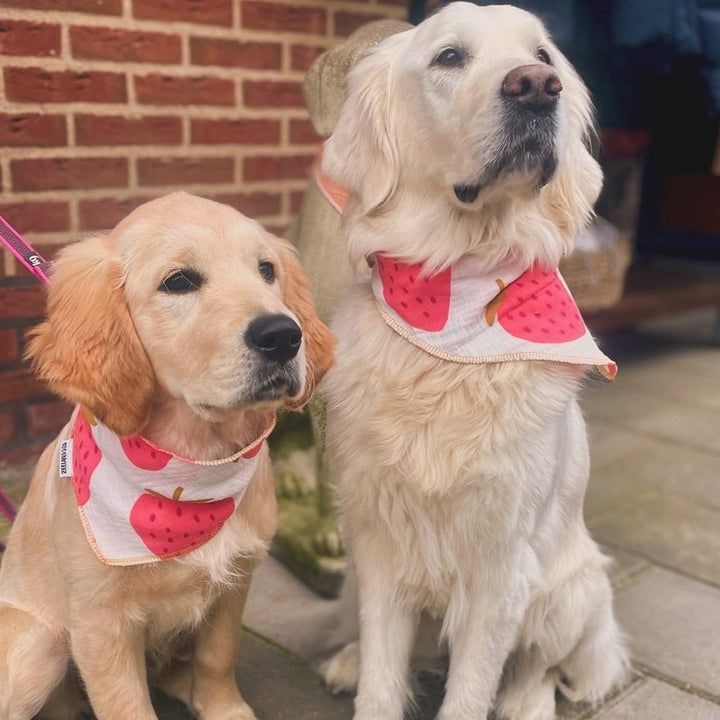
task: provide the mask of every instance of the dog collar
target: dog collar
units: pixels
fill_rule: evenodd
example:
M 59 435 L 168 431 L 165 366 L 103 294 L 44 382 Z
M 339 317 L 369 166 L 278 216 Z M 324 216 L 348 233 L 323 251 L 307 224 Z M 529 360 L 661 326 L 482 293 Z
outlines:
M 617 367 L 598 347 L 591 335 L 569 290 L 557 269 L 546 270 L 536 266 L 526 269 L 509 263 L 490 273 L 483 271 L 480 257 L 466 256 L 450 267 L 433 275 L 425 273 L 421 263 L 411 264 L 377 253 L 372 264 L 371 286 L 379 313 L 389 326 L 408 341 L 434 356 L 457 363 L 477 364 L 527 360 L 551 361 L 596 367 L 608 380 L 615 377 Z
M 259 438 L 230 457 L 212 461 L 198 461 L 177 455 L 159 447 L 139 435 L 120 437 L 77 407 L 72 424 L 71 438 L 63 442 L 60 449 L 60 477 L 71 477 L 76 501 L 87 539 L 98 558 L 108 565 L 130 565 L 150 563 L 177 557 L 193 551 L 214 537 L 241 502 L 255 472 L 263 444 L 275 425 L 275 413 L 268 414 Z

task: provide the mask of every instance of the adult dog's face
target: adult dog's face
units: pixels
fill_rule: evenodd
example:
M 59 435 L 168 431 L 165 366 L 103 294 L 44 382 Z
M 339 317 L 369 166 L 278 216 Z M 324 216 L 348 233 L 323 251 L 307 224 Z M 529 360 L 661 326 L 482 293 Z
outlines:
M 333 135 L 327 143 L 324 167 L 329 176 L 348 187 L 358 200 L 362 214 L 381 212 L 400 194 L 434 200 L 441 198 L 452 207 L 470 213 L 503 195 L 532 201 L 545 186 L 554 185 L 558 195 L 552 205 L 573 204 L 567 211 L 581 225 L 599 192 L 601 174 L 586 145 L 593 115 L 585 86 L 534 15 L 510 6 L 483 7 L 456 1 L 414 28 L 384 40 L 356 65 L 349 77 L 349 95 Z
M 512 181 L 533 192 L 547 183 L 555 172 L 569 120 L 566 95 L 578 92 L 560 54 L 534 16 L 509 6 L 482 8 L 460 3 L 431 18 L 414 32 L 406 49 L 397 59 L 397 88 L 408 111 L 404 120 L 415 144 L 430 151 L 424 154 L 426 171 L 442 180 L 449 195 L 463 207 L 473 203 L 480 193 L 499 183 Z M 565 90 L 561 75 L 570 86 L 569 92 Z

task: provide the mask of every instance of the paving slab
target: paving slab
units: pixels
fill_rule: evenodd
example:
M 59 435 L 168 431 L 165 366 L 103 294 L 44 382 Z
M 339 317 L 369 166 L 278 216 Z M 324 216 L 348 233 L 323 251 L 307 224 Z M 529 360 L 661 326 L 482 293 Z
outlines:
M 678 684 L 684 684 L 720 701 L 720 590 L 689 578 L 658 568 L 653 568 L 642 574 L 635 582 L 616 592 L 615 606 L 619 622 L 629 636 L 633 660 L 636 664 L 662 676 L 675 679 Z M 673 718 L 684 719 L 684 715 L 678 714 Z
M 669 492 L 695 502 L 705 507 L 720 510 L 720 457 L 711 452 L 699 450 L 682 445 L 650 439 L 635 435 L 632 444 L 623 451 L 616 453 L 613 459 L 596 463 L 592 466 L 585 506 L 585 512 L 587 519 L 629 502 L 646 491 Z
M 714 452 L 720 459 L 720 434 L 717 430 L 717 412 L 699 405 L 688 410 L 687 401 L 681 401 L 662 393 L 662 387 L 654 391 L 638 389 L 618 377 L 614 382 L 618 384 L 606 392 L 588 391 L 583 401 L 586 417 L 591 418 L 601 418 L 612 422 L 619 428 L 626 428 L 646 436 L 672 443 Z M 718 351 L 716 363 L 720 368 L 720 351 Z
M 349 720 L 352 716 L 352 700 L 348 695 L 333 696 L 326 692 L 319 678 L 300 657 L 255 634 L 246 632 L 241 645 L 236 674 L 238 685 L 243 696 L 253 709 L 259 720 Z M 159 720 L 192 720 L 196 717 L 181 703 L 160 693 L 155 693 L 153 699 Z
M 323 598 L 311 590 L 274 557 L 270 556 L 261 563 L 254 573 L 245 609 L 243 621 L 248 628 L 312 662 L 342 641 L 336 639 L 335 632 L 342 619 L 343 606 L 339 599 L 331 600 Z
M 591 716 L 595 720 L 720 720 L 720 706 L 670 685 L 654 679 L 648 679 Z
M 672 493 L 645 490 L 626 503 L 618 504 L 611 510 L 603 514 L 589 518 L 587 524 L 592 536 L 601 543 L 635 553 L 659 565 L 673 569 L 720 587 L 720 511 L 702 505 Z

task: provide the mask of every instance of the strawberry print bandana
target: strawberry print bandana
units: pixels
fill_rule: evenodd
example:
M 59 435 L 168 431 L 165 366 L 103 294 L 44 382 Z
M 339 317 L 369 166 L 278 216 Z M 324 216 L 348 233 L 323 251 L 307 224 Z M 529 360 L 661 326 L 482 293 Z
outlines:
M 553 361 L 596 367 L 607 379 L 613 379 L 617 369 L 615 364 L 600 351 L 585 324 L 567 286 L 557 270 L 545 270 L 535 266 L 527 270 L 508 264 L 489 274 L 482 270 L 479 257 L 466 256 L 452 266 L 434 275 L 423 274 L 423 264 L 408 264 L 381 254 L 374 255 L 371 283 L 377 306 L 382 317 L 398 334 L 430 354 L 453 362 L 474 364 L 529 360 Z
M 120 437 L 78 408 L 73 419 L 71 438 L 60 445 L 60 477 L 71 477 L 76 500 L 87 539 L 98 558 L 108 565 L 131 565 L 149 563 L 177 557 L 195 550 L 213 537 L 238 506 L 255 472 L 263 444 L 275 425 L 275 414 L 269 415 L 260 438 L 228 458 L 205 462 L 177 456 L 156 446 L 139 435 Z

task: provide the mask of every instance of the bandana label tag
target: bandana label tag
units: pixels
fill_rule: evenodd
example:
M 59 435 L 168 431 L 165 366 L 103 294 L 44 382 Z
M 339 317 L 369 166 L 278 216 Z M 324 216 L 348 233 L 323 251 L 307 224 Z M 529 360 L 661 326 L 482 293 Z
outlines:
M 69 478 L 73 476 L 73 443 L 71 438 L 60 442 L 59 461 L 59 477 L 64 478 Z

